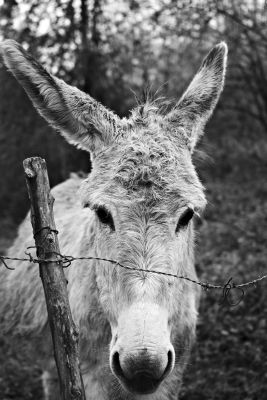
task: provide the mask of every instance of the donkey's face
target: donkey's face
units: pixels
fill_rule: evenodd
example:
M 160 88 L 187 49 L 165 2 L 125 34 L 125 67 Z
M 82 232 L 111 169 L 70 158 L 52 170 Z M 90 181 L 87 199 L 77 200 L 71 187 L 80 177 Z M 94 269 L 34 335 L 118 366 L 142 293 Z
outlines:
M 13 41 L 5 41 L 2 46 L 4 58 L 8 66 L 23 86 L 40 113 L 71 142 L 90 151 L 93 159 L 93 171 L 83 185 L 81 190 L 83 205 L 95 211 L 95 251 L 98 256 L 115 260 L 129 269 L 118 268 L 105 262 L 97 271 L 97 283 L 99 290 L 99 301 L 111 325 L 112 337 L 110 348 L 110 367 L 125 389 L 134 393 L 145 394 L 154 392 L 174 367 L 176 358 L 177 369 L 182 370 L 190 343 L 194 335 L 197 312 L 198 289 L 193 285 L 181 279 L 149 272 L 150 270 L 196 279 L 193 261 L 193 216 L 205 207 L 205 199 L 203 189 L 192 163 L 191 154 L 207 120 L 213 111 L 223 86 L 227 48 L 224 43 L 218 45 L 210 52 L 187 90 L 171 112 L 162 116 L 154 105 L 147 103 L 133 111 L 130 120 L 122 120 L 96 102 L 92 98 L 49 74 Z
M 148 112 L 140 125 L 131 130 L 114 145 L 99 152 L 94 161 L 94 170 L 82 187 L 83 204 L 95 210 L 97 256 L 111 258 L 134 270 L 121 269 L 105 263 L 97 270 L 101 304 L 106 313 L 111 324 L 113 338 L 111 343 L 110 362 L 112 370 L 126 388 L 134 392 L 147 393 L 154 390 L 173 368 L 175 359 L 174 341 L 180 341 L 178 336 L 193 335 L 197 313 L 197 291 L 196 287 L 181 280 L 148 272 L 152 270 L 196 278 L 193 265 L 193 241 L 192 216 L 204 208 L 205 202 L 203 191 L 192 164 L 190 151 L 184 139 L 175 140 L 162 118 Z M 180 365 L 184 358 L 183 354 L 178 355 Z

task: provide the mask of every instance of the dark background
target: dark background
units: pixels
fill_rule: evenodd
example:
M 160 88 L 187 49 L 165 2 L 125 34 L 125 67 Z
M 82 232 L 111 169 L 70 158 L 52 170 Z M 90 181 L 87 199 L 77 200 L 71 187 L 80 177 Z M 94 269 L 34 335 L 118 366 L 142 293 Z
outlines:
M 120 0 L 32 0 L 28 1 L 0 0 L 0 38 L 15 38 L 53 73 L 82 89 L 122 116 L 127 116 L 145 90 L 170 99 L 178 99 L 201 63 L 203 57 L 213 45 L 224 39 L 229 44 L 229 60 L 225 89 L 212 119 L 208 124 L 196 161 L 200 175 L 207 189 L 208 205 L 206 214 L 198 230 L 196 259 L 200 280 L 223 283 L 231 277 L 238 283 L 256 278 L 266 272 L 267 206 L 267 10 L 263 0 L 224 1 Z M 267 398 L 267 327 L 266 282 L 250 288 L 239 305 L 233 308 L 220 304 L 221 292 L 203 292 L 198 329 L 198 341 L 187 369 L 181 398 L 185 400 L 238 399 L 247 400 Z M 51 184 L 54 185 L 68 177 L 71 171 L 90 171 L 89 155 L 70 146 L 52 131 L 36 112 L 22 89 L 0 62 L 0 254 L 4 253 L 16 233 L 16 229 L 29 207 L 23 175 L 22 160 L 29 156 L 42 156 L 47 160 Z M 3 372 L 0 378 L 0 399 L 41 399 L 40 382 L 40 366 L 31 353 L 32 343 L 24 338 L 11 346 L 9 338 L 0 335 L 0 362 Z

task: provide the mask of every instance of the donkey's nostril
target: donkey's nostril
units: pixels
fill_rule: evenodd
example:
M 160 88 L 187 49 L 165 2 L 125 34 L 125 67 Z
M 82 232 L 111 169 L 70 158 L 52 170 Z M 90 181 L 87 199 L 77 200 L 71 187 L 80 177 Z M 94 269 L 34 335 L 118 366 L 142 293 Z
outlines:
M 171 363 L 172 363 L 173 357 L 173 353 L 170 349 L 168 352 L 168 364 Z
M 116 376 L 123 377 L 124 375 L 120 364 L 119 353 L 115 351 L 112 357 L 112 368 Z
M 166 377 L 171 371 L 173 367 L 175 355 L 174 352 L 175 351 L 169 350 L 167 355 L 168 359 L 167 361 L 167 365 L 164 371 L 163 376 L 164 377 Z

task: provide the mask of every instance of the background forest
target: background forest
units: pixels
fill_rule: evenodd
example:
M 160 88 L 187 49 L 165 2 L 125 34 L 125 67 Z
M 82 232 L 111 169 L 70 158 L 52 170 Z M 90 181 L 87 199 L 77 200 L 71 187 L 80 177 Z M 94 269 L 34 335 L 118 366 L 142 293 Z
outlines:
M 214 115 L 206 128 L 206 134 L 196 155 L 199 173 L 206 187 L 209 204 L 204 218 L 198 228 L 197 249 L 197 266 L 201 280 L 222 283 L 232 276 L 237 283 L 252 279 L 266 272 L 267 202 L 267 6 L 263 0 L 175 0 L 0 0 L 0 39 L 13 38 L 21 43 L 54 74 L 77 86 L 122 116 L 126 116 L 147 91 L 160 97 L 177 100 L 198 68 L 203 57 L 213 45 L 224 39 L 229 44 L 229 60 L 225 89 Z M 266 282 L 256 287 L 250 288 L 239 305 L 233 308 L 220 304 L 220 292 L 203 293 L 198 331 L 198 341 L 185 376 L 181 400 L 241 399 L 248 400 L 267 398 L 267 325 Z M 54 185 L 67 178 L 72 171 L 90 172 L 89 155 L 70 146 L 50 129 L 33 108 L 23 90 L 0 62 L 0 254 L 3 254 L 16 233 L 16 227 L 25 215 L 29 207 L 23 175 L 22 160 L 29 156 L 43 156 L 47 161 L 51 184 Z M 4 366 L 0 379 L 0 399 L 41 399 L 40 376 L 41 367 L 31 356 L 31 343 L 26 340 L 10 345 L 9 339 L 0 335 L 0 365 Z

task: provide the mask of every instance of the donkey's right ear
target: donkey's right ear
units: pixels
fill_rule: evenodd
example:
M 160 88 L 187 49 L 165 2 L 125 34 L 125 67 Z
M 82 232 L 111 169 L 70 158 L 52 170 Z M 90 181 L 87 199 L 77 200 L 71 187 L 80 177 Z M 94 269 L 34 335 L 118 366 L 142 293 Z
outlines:
M 0 44 L 0 50 L 6 65 L 23 87 L 39 113 L 71 143 L 76 145 L 81 148 L 94 152 L 103 146 L 112 142 L 114 138 L 122 128 L 122 121 L 113 113 L 89 96 L 76 88 L 69 85 L 63 81 L 51 75 L 37 62 L 16 42 L 12 40 L 6 40 Z
M 174 127 L 184 127 L 186 131 L 187 141 L 190 150 L 192 151 L 200 137 L 203 133 L 203 129 L 207 121 L 212 114 L 223 88 L 226 69 L 227 55 L 228 49 L 226 43 L 221 42 L 212 49 L 204 59 L 200 68 L 187 89 L 178 102 L 172 111 L 168 114 L 167 119 L 170 124 Z

